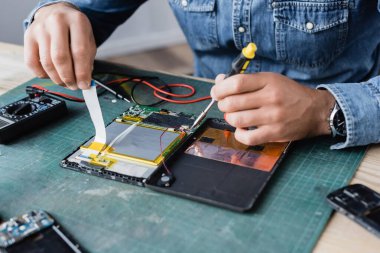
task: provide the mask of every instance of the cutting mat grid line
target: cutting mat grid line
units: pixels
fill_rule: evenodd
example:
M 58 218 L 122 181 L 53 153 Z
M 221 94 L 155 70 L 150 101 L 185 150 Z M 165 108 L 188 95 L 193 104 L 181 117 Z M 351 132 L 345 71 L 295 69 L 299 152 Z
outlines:
M 354 174 L 365 152 L 365 148 L 357 148 L 340 151 L 332 151 L 328 149 L 332 143 L 329 139 L 319 138 L 295 143 L 285 161 L 278 169 L 252 212 L 242 214 L 159 193 L 153 192 L 148 189 L 116 182 L 59 168 L 59 162 L 83 142 L 94 134 L 94 130 L 84 104 L 68 103 L 70 116 L 40 130 L 26 136 L 10 145 L 0 145 L 0 216 L 9 217 L 36 208 L 47 209 L 86 248 L 92 252 L 134 252 L 208 252 L 225 253 L 229 252 L 290 253 L 311 252 L 332 212 L 325 200 L 327 193 L 348 183 Z M 105 119 L 108 123 L 130 105 L 121 101 L 111 103 L 111 95 L 106 94 L 100 98 Z M 169 82 L 189 82 L 196 87 L 198 97 L 206 95 L 209 87 L 209 83 L 154 73 Z M 24 96 L 25 84 L 1 96 L 0 103 L 2 105 Z M 200 112 L 207 102 L 199 104 L 182 106 L 164 105 L 166 109 L 193 113 Z M 128 70 L 133 74 L 148 75 L 153 73 L 133 70 Z M 217 117 L 223 116 L 214 108 L 210 116 Z M 63 91 L 60 87 L 51 86 L 56 90 Z M 41 82 L 36 79 L 26 84 Z M 79 95 L 78 91 L 69 94 Z

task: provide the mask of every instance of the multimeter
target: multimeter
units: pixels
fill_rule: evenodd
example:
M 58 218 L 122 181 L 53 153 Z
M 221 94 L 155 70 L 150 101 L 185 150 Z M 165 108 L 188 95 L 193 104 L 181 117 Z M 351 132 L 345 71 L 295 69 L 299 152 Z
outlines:
M 32 87 L 27 87 L 27 92 L 29 96 L 4 106 L 0 108 L 0 143 L 6 143 L 20 136 L 25 133 L 35 129 L 63 116 L 63 115 L 67 114 L 67 110 L 66 103 L 62 100 L 53 97 L 43 93 L 33 91 Z

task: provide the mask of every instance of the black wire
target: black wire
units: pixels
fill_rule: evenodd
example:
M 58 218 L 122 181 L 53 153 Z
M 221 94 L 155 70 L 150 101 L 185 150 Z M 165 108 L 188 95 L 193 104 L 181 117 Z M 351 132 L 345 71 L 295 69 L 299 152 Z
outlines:
M 120 85 L 127 82 L 133 83 L 133 85 L 131 88 L 131 92 L 130 97 L 132 101 L 133 102 L 138 105 L 145 106 L 156 106 L 163 103 L 166 103 L 167 101 L 161 99 L 157 102 L 149 104 L 143 104 L 138 102 L 135 95 L 135 90 L 138 85 L 143 84 L 143 81 L 148 81 L 154 84 L 154 82 L 158 83 L 160 85 L 164 87 L 162 89 L 166 91 L 171 92 L 171 88 L 162 80 L 159 77 L 155 76 L 141 76 L 125 74 L 114 72 L 108 72 L 104 73 L 98 72 L 93 74 L 103 76 L 107 75 L 114 76 L 122 76 L 122 78 L 130 78 L 130 80 L 123 82 L 118 83 L 118 85 Z M 112 82 L 112 79 L 108 80 L 107 79 L 109 78 L 103 78 L 107 80 L 108 81 L 103 81 L 106 85 L 108 82 Z M 98 93 L 98 95 L 101 95 L 107 90 L 103 89 L 103 91 Z M 131 79 L 138 79 L 142 81 L 134 81 Z M 170 98 L 170 96 L 166 94 L 165 98 Z
M 150 76 L 146 75 L 142 76 L 127 74 L 120 73 L 114 72 L 106 72 L 108 73 L 96 72 L 98 73 L 93 73 L 93 76 L 99 76 L 101 77 L 97 79 L 100 81 L 106 84 L 109 82 L 111 82 L 116 79 L 127 78 L 131 79 L 139 79 L 147 81 L 154 80 L 163 81 L 157 76 Z M 107 77 L 109 76 L 113 77 L 111 78 Z
M 157 102 L 150 104 L 142 104 L 136 101 L 134 93 L 137 86 L 143 84 L 143 81 L 145 80 L 140 80 L 142 81 L 137 82 L 132 86 L 131 91 L 131 98 L 133 102 L 137 104 L 143 106 L 147 106 L 152 107 L 168 102 L 166 101 L 161 99 Z M 164 82 L 158 78 L 158 81 L 161 82 L 162 85 L 160 86 L 163 86 L 162 89 L 168 92 L 171 92 L 171 88 Z M 170 96 L 168 95 L 166 95 L 166 98 L 170 98 Z

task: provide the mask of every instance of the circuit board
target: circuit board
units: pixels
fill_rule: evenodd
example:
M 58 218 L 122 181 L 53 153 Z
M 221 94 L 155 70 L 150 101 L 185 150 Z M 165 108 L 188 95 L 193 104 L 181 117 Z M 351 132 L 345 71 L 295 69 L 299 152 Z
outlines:
M 130 108 L 121 115 L 112 121 L 106 128 L 107 135 L 110 141 L 101 152 L 91 149 L 90 145 L 93 141 L 93 137 L 86 142 L 64 160 L 60 163 L 62 167 L 123 182 L 135 184 L 143 186 L 146 179 L 159 167 L 166 157 L 173 153 L 186 139 L 186 138 L 198 128 L 190 129 L 195 119 L 194 115 L 173 112 L 168 110 L 136 105 Z
M 35 210 L 37 211 L 32 211 L 28 213 L 21 216 L 12 218 L 8 221 L 0 224 L 0 248 L 4 248 L 14 244 L 35 233 L 53 225 L 54 221 L 48 214 L 40 210 Z

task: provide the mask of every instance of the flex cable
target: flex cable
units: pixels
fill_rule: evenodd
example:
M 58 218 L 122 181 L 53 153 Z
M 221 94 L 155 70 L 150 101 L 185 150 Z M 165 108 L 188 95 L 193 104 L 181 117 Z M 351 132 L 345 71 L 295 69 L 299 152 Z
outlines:
M 107 138 L 106 137 L 106 130 L 102 113 L 100 106 L 99 101 L 97 94 L 96 87 L 95 83 L 92 80 L 90 89 L 84 90 L 82 90 L 84 99 L 87 107 L 89 111 L 91 119 L 95 129 L 95 137 L 93 142 L 89 147 L 89 148 L 101 152 L 99 151 L 103 150 L 106 145 Z

